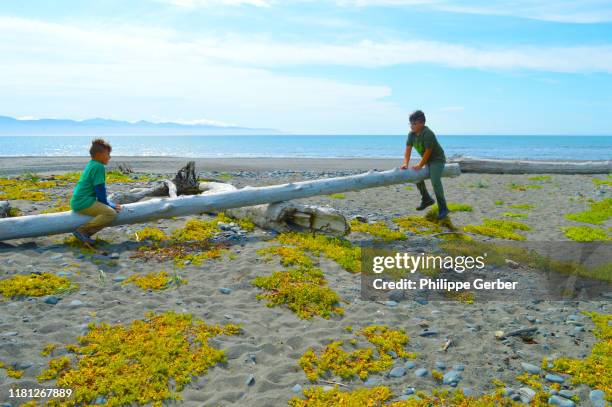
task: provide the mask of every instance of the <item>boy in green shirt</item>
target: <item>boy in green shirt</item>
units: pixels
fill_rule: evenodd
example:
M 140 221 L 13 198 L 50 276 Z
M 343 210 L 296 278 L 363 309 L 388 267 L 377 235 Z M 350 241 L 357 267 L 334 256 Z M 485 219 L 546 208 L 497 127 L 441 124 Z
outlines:
M 110 159 L 111 147 L 107 142 L 101 139 L 97 139 L 92 141 L 90 152 L 91 159 L 86 166 L 77 183 L 72 196 L 70 204 L 73 211 L 93 217 L 90 221 L 78 227 L 73 233 L 76 238 L 85 243 L 90 245 L 96 242 L 90 237 L 105 227 L 113 221 L 118 213 L 121 209 L 121 205 L 108 201 L 106 193 L 105 182 L 105 165 L 107 165 Z
M 422 157 L 419 164 L 411 168 L 415 170 L 419 170 L 427 164 L 429 170 L 430 178 L 438 204 L 438 220 L 443 219 L 449 212 L 444 195 L 444 192 L 441 180 L 442 173 L 446 160 L 444 152 L 437 140 L 434 133 L 425 125 L 425 116 L 422 111 L 418 110 L 410 115 L 411 132 L 409 134 L 406 144 L 404 162 L 400 168 L 404 169 L 408 168 L 413 145 Z M 415 209 L 423 210 L 429 206 L 433 205 L 434 201 L 429 194 L 424 181 L 420 181 L 416 185 L 421 195 L 421 204 Z

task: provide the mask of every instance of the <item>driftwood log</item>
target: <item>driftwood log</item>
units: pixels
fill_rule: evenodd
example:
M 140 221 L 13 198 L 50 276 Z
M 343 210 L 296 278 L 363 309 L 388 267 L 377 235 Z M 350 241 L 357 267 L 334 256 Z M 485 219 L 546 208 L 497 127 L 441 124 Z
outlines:
M 10 216 L 10 209 L 11 209 L 10 205 L 8 201 L 0 201 L 0 218 L 5 218 Z
M 450 159 L 449 162 L 459 164 L 461 172 L 466 173 L 516 174 L 604 174 L 612 172 L 612 160 L 590 161 L 538 161 L 516 160 L 486 159 L 479 159 L 464 157 Z
M 240 219 L 249 219 L 256 225 L 264 229 L 269 229 L 281 232 L 292 230 L 304 230 L 322 232 L 328 234 L 341 236 L 346 234 L 350 231 L 350 227 L 345 217 L 335 209 L 301 204 L 290 201 L 286 201 L 259 205 L 227 209 L 223 210 L 228 216 Z M 235 191 L 236 187 L 228 183 L 212 182 L 201 182 L 198 187 L 203 191 L 200 195 L 208 195 L 222 192 Z
M 211 212 L 229 209 L 290 200 L 397 184 L 418 182 L 429 177 L 428 167 L 416 171 L 412 169 L 402 170 L 398 168 L 380 172 L 372 170 L 362 174 L 260 187 L 247 187 L 237 190 L 205 195 L 185 195 L 174 198 L 156 198 L 142 202 L 126 204 L 111 225 L 117 225 L 146 222 L 157 219 Z M 62 212 L 49 214 L 0 219 L 0 241 L 57 234 L 70 232 L 91 218 L 88 216 L 72 212 Z M 461 173 L 458 164 L 449 164 L 444 168 L 443 177 L 456 176 Z

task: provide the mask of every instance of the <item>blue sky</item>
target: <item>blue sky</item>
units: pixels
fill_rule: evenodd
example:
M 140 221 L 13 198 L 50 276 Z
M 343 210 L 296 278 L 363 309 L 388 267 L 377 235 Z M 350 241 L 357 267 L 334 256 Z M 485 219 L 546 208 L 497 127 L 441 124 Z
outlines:
M 98 117 L 135 121 L 139 120 L 213 123 L 276 129 L 297 134 L 406 134 L 408 113 L 418 108 L 425 110 L 430 127 L 439 134 L 575 134 L 612 135 L 612 2 L 605 0 L 561 1 L 537 0 L 489 1 L 429 0 L 146 0 L 36 1 L 0 3 L 0 114 L 21 118 L 44 117 L 79 119 Z

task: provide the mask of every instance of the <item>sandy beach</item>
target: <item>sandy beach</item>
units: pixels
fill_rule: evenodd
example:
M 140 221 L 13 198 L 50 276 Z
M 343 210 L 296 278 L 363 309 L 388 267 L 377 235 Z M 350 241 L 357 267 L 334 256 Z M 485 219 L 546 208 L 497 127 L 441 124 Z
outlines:
M 306 388 L 341 383 L 340 391 L 382 385 L 391 387 L 395 401 L 409 399 L 414 391 L 431 392 L 434 388 L 459 389 L 476 396 L 496 392 L 496 380 L 503 382 L 508 396 L 520 401 L 530 391 L 516 378 L 526 370 L 525 364 L 540 366 L 544 359 L 587 358 L 598 339 L 593 334 L 594 324 L 583 312 L 611 313 L 612 290 L 585 301 L 544 301 L 525 295 L 505 302 L 416 301 L 395 296 L 385 301 L 367 301 L 360 297 L 360 274 L 349 272 L 326 256 L 310 256 L 323 273 L 328 284 L 338 295 L 345 314 L 302 319 L 285 306 L 270 307 L 255 297 L 263 291 L 252 284 L 252 279 L 286 269 L 277 258 L 268 261 L 257 251 L 274 245 L 275 233 L 257 228 L 220 231 L 218 238 L 228 248 L 221 258 L 176 268 L 172 260 L 160 261 L 133 257 L 144 243 L 137 241 L 134 234 L 148 226 L 170 233 L 192 219 L 212 220 L 214 216 L 206 214 L 103 229 L 98 236 L 105 240 L 98 253 L 90 254 L 64 243 L 65 235 L 16 240 L 0 243 L 0 280 L 32 273 L 54 273 L 78 284 L 78 290 L 59 294 L 55 305 L 45 301 L 46 297 L 5 298 L 0 303 L 0 361 L 24 372 L 20 378 L 9 377 L 0 369 L 0 405 L 14 407 L 29 399 L 9 398 L 9 389 L 42 387 L 36 378 L 47 366 L 50 357 L 39 354 L 46 344 L 69 345 L 87 332 L 87 323 L 127 324 L 142 318 L 148 311 L 188 313 L 211 324 L 240 324 L 241 334 L 212 338 L 213 347 L 226 351 L 227 363 L 211 367 L 206 374 L 195 376 L 180 393 L 183 401 L 167 402 L 163 405 L 210 406 L 282 406 Z M 457 178 L 443 178 L 448 203 L 469 205 L 472 211 L 455 211 L 450 214 L 455 227 L 480 224 L 485 218 L 519 220 L 531 228 L 520 232 L 528 242 L 569 242 L 563 227 L 585 225 L 568 219 L 564 215 L 588 210 L 590 200 L 601 201 L 610 197 L 611 190 L 605 175 L 554 175 L 538 178 L 530 175 L 463 174 Z M 370 325 L 384 325 L 405 331 L 410 339 L 405 349 L 416 354 L 415 360 L 394 359 L 393 369 L 370 374 L 366 380 L 345 380 L 334 375 L 313 384 L 297 362 L 309 348 L 320 350 L 334 340 L 349 341 L 356 336 L 345 327 L 351 326 L 355 332 Z M 238 187 L 270 185 L 294 181 L 350 175 L 372 169 L 386 170 L 399 165 L 401 160 L 375 159 L 195 159 L 200 178 L 221 179 Z M 424 214 L 415 210 L 420 198 L 414 185 L 405 184 L 298 200 L 304 204 L 334 207 L 349 219 L 359 216 L 372 223 L 381 221 L 396 231 L 395 218 Z M 42 178 L 82 169 L 88 157 L 4 157 L 0 159 L 0 177 L 14 177 L 27 172 L 38 174 Z M 190 159 L 175 157 L 113 157 L 110 167 L 127 162 L 138 175 L 171 176 Z M 131 276 L 161 271 L 176 272 L 189 283 L 160 290 L 146 290 L 123 282 Z M 10 203 L 24 215 L 44 213 L 72 192 L 73 183 L 46 189 L 47 199 L 40 201 L 15 200 Z M 392 243 L 394 248 L 410 252 L 436 250 L 442 238 L 407 233 L 407 239 Z M 542 377 L 545 388 L 555 395 L 564 389 L 579 398 L 575 405 L 588 405 L 592 387 L 571 381 L 571 377 L 564 374 L 558 390 Z M 525 264 L 496 266 L 495 276 L 515 275 L 525 279 L 537 277 Z M 520 337 L 496 338 L 496 331 L 509 332 L 524 328 L 538 328 L 530 341 Z M 432 371 L 461 373 L 451 386 L 432 378 Z M 151 182 L 116 182 L 108 185 L 109 192 L 125 191 Z M 354 232 L 346 237 L 354 246 L 373 240 L 368 234 Z M 609 218 L 597 227 L 611 233 L 612 222 Z M 51 356 L 57 357 L 67 353 L 58 348 Z M 478 241 L 491 241 L 487 236 L 474 236 Z M 421 377 L 415 373 L 424 368 L 429 373 Z

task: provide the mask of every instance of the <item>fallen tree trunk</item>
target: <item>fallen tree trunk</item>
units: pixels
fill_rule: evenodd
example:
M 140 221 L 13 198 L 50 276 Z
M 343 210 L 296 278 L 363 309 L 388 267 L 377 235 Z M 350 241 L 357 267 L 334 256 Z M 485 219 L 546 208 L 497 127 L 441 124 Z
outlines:
M 538 161 L 516 160 L 484 159 L 478 159 L 462 157 L 461 158 L 451 159 L 450 162 L 459 164 L 462 173 L 518 174 L 606 174 L 612 172 L 612 161 L 585 161 L 581 162 L 559 161 Z
M 411 169 L 403 170 L 397 168 L 383 172 L 371 171 L 356 175 L 260 187 L 247 187 L 237 190 L 205 195 L 180 196 L 176 198 L 157 198 L 125 205 L 112 224 L 116 225 L 145 222 L 157 219 L 211 212 L 219 210 L 242 207 L 336 193 L 410 182 L 414 183 L 427 178 L 429 174 L 427 167 L 417 171 Z M 41 236 L 71 232 L 80 225 L 88 221 L 91 217 L 72 212 L 62 212 L 50 214 L 24 216 L 13 218 L 0 219 L 0 241 L 21 238 Z M 443 177 L 456 176 L 460 174 L 459 165 L 449 164 L 444 168 Z
M 222 211 L 231 217 L 239 219 L 249 219 L 260 228 L 273 230 L 280 232 L 291 230 L 301 230 L 316 231 L 339 236 L 349 233 L 350 227 L 344 216 L 335 209 L 300 204 L 292 201 L 279 202 L 243 207 L 226 209 Z M 237 190 L 235 186 L 227 183 L 213 182 L 201 182 L 198 187 L 203 191 L 200 195 L 208 195 L 217 193 Z
M 175 198 L 179 195 L 187 195 L 199 193 L 197 177 L 195 173 L 195 162 L 191 160 L 188 164 L 179 170 L 173 180 L 168 180 L 158 181 L 154 186 L 147 188 L 135 188 L 127 192 L 117 192 L 110 195 L 109 199 L 114 202 L 122 204 L 133 203 L 150 196 L 159 196 L 157 197 L 167 196 L 171 198 Z

